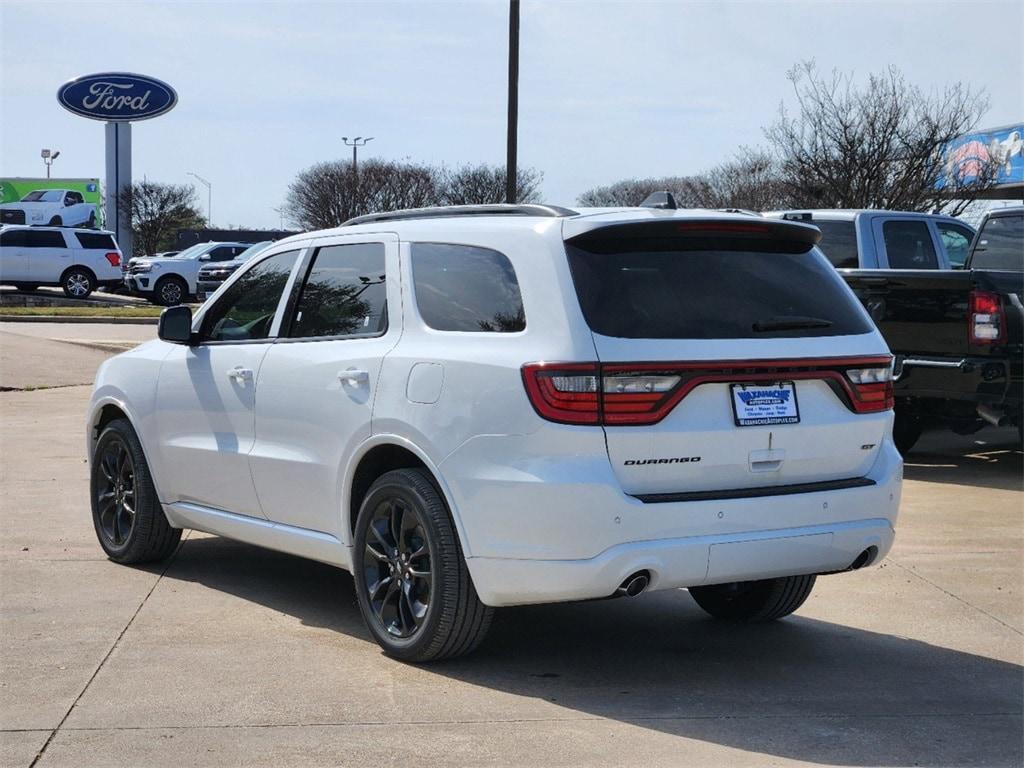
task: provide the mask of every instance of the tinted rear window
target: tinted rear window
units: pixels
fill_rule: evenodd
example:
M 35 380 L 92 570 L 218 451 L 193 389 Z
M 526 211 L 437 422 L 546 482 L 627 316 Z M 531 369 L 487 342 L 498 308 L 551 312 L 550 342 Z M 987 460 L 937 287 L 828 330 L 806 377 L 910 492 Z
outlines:
M 385 247 L 382 243 L 362 243 L 358 244 L 327 246 L 318 250 L 300 294 L 295 318 L 289 335 L 296 338 L 319 337 L 380 335 L 387 331 Z
M 927 223 L 920 221 L 895 220 L 885 222 L 882 227 L 884 241 L 889 267 L 893 269 L 938 269 L 938 262 L 932 238 Z
M 833 266 L 837 268 L 857 268 L 859 264 L 856 233 L 854 221 L 827 221 L 812 219 L 811 223 L 822 231 L 822 238 L 818 245 Z
M 116 250 L 117 247 L 111 234 L 75 232 L 75 236 L 83 248 L 90 249 Z
M 816 249 L 795 253 L 748 250 L 734 241 L 722 241 L 720 248 L 708 237 L 691 243 L 680 239 L 601 240 L 600 235 L 567 243 L 569 263 L 583 313 L 592 331 L 602 335 L 625 338 L 721 339 L 826 336 L 868 333 L 872 327 L 868 318 L 830 263 Z
M 1001 270 L 1024 271 L 1024 215 L 992 217 L 986 222 L 978 238 L 978 242 L 971 260 L 970 267 L 975 268 Z

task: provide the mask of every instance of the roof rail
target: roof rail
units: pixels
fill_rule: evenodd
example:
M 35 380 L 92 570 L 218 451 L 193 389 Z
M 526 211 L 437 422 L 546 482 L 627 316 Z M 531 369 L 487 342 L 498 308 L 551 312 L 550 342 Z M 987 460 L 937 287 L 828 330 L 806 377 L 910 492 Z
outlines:
M 341 226 L 350 226 L 369 223 L 418 219 L 467 216 L 518 216 L 561 217 L 578 215 L 577 211 L 557 206 L 530 204 L 488 204 L 484 205 L 463 205 L 417 208 L 369 214 L 355 217 L 344 222 Z
M 764 217 L 761 213 L 753 210 L 733 207 L 718 208 L 722 212 L 740 214 L 757 217 Z

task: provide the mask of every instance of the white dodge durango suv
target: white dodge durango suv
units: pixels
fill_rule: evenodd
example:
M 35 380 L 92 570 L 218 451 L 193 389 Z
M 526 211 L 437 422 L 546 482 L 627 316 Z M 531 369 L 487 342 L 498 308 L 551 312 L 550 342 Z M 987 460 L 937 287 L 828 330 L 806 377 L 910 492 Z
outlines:
M 365 624 L 387 653 L 423 662 L 467 653 L 481 642 L 496 606 L 589 599 L 684 587 L 713 617 L 757 622 L 787 616 L 805 601 L 817 577 L 878 563 L 892 547 L 903 465 L 892 441 L 891 358 L 885 343 L 854 296 L 816 248 L 816 227 L 731 213 L 633 208 L 580 210 L 520 205 L 427 209 L 359 217 L 340 228 L 282 239 L 241 267 L 194 316 L 187 306 L 164 310 L 157 339 L 107 361 L 98 372 L 87 418 L 92 510 L 98 540 L 112 561 L 135 564 L 172 555 L 184 528 L 192 528 L 319 560 L 351 571 Z

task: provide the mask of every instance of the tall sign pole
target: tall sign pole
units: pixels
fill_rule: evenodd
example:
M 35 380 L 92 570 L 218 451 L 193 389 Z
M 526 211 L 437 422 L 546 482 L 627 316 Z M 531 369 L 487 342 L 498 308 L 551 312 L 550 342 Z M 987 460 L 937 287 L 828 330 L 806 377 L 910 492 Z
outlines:
M 115 232 L 117 241 L 123 253 L 131 255 L 133 251 L 133 238 L 130 211 L 123 210 L 121 203 L 124 199 L 125 191 L 131 188 L 132 181 L 131 154 L 131 122 L 110 122 L 105 124 L 106 162 L 105 206 L 105 226 Z
M 519 49 L 519 0 L 510 0 L 509 25 L 508 82 L 507 145 L 506 172 L 506 203 L 517 203 L 517 133 L 518 111 Z
M 132 255 L 133 242 L 130 212 L 122 206 L 125 194 L 132 184 L 131 151 L 131 123 L 159 116 L 171 110 L 177 104 L 177 94 L 171 86 L 152 77 L 124 72 L 109 72 L 83 76 L 67 82 L 58 89 L 57 96 L 59 103 L 66 109 L 80 116 L 105 122 L 106 176 L 105 201 L 105 226 L 115 232 L 122 251 Z

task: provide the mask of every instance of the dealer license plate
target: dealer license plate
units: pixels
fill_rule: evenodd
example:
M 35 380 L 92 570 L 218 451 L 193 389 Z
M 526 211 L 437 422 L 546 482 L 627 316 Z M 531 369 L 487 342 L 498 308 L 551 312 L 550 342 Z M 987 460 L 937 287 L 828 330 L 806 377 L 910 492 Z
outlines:
M 731 392 L 735 423 L 738 426 L 756 426 L 800 423 L 799 411 L 794 381 L 763 385 L 747 384 L 731 384 Z

